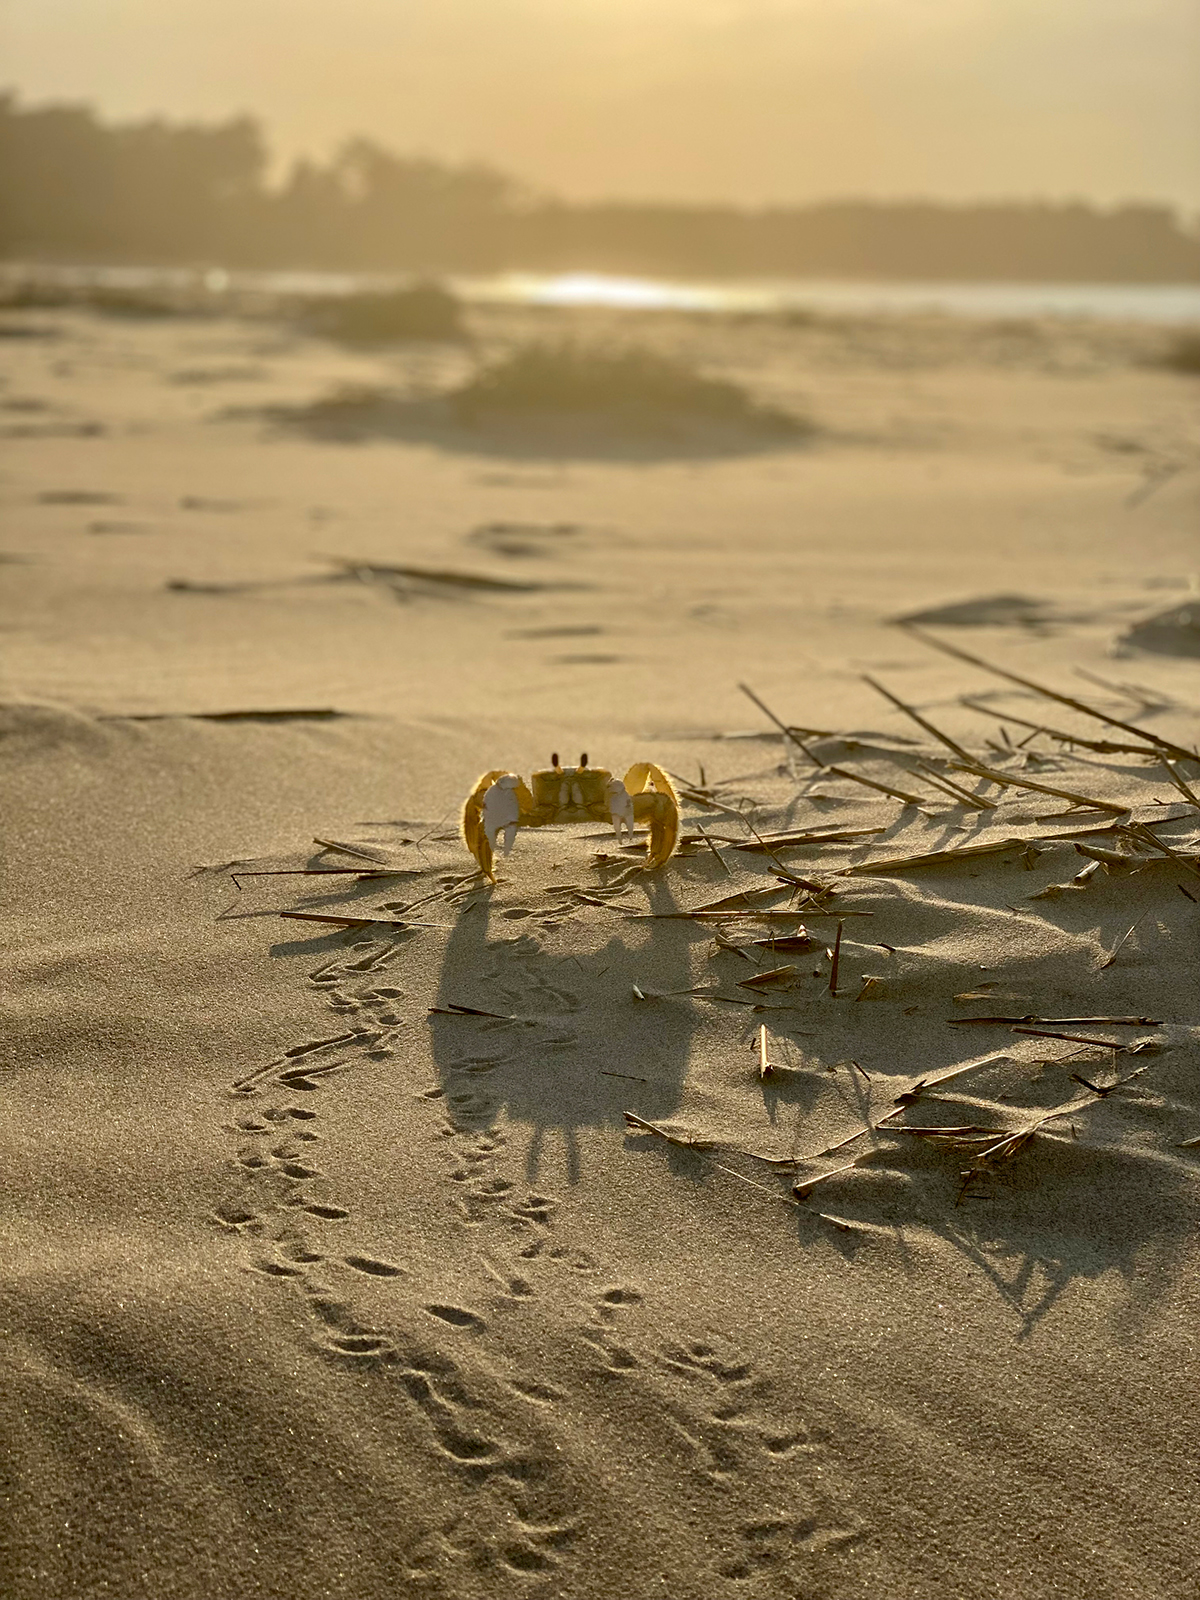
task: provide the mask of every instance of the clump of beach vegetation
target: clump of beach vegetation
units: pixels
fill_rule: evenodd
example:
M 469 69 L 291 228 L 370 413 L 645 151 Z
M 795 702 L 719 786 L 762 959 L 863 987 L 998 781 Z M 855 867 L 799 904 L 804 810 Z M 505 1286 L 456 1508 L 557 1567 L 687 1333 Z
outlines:
M 1183 333 L 1177 336 L 1167 348 L 1160 359 L 1159 365 L 1171 371 L 1187 375 L 1200 375 L 1200 330 Z
M 794 437 L 812 431 L 812 424 L 791 413 L 759 401 L 734 381 L 706 375 L 683 361 L 647 348 L 632 346 L 611 349 L 567 340 L 529 342 L 486 364 L 448 397 L 455 416 L 468 424 L 519 423 L 547 417 L 572 418 L 584 423 L 633 428 L 695 423 L 729 426 L 750 433 Z
M 307 302 L 300 318 L 307 331 L 342 343 L 365 346 L 414 341 L 437 342 L 461 341 L 466 337 L 461 304 L 456 296 L 436 283 L 429 282 L 391 291 L 355 293 L 343 296 L 329 296 Z

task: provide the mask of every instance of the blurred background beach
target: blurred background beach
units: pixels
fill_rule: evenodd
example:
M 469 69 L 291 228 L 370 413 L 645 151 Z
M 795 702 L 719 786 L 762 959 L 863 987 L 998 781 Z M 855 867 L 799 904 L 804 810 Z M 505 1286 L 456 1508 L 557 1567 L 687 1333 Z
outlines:
M 396 1600 L 845 1600 L 1194 1600 L 1200 1483 L 1182 1400 L 1196 1383 L 1200 794 L 1200 12 L 1183 0 L 9 0 L 0 18 L 0 1266 L 0 1589 L 7 1600 Z M 529 772 L 582 751 L 614 771 L 660 762 L 680 786 L 684 846 L 654 874 L 604 828 L 524 830 L 493 887 L 474 874 L 456 819 L 480 771 Z

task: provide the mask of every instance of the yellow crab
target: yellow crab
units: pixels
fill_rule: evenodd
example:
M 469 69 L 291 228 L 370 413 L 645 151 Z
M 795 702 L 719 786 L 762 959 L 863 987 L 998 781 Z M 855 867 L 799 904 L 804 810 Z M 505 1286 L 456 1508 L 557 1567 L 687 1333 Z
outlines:
M 529 787 L 519 775 L 499 769 L 482 774 L 464 805 L 462 824 L 463 838 L 485 875 L 494 882 L 493 857 L 498 844 L 506 856 L 511 851 L 517 829 L 559 823 L 611 820 L 618 841 L 631 834 L 636 823 L 649 823 L 646 867 L 660 867 L 671 857 L 678 843 L 680 820 L 678 800 L 668 775 L 657 764 L 642 762 L 631 767 L 622 782 L 605 769 L 589 767 L 586 753 L 575 769 L 561 767 L 556 753 L 550 769 L 533 772 Z

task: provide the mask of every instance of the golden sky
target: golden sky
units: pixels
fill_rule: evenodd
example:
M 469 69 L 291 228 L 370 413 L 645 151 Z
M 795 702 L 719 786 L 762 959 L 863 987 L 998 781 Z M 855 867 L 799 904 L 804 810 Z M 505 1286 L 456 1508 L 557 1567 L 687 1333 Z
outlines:
M 401 150 L 487 160 L 538 186 L 568 195 L 790 202 L 840 196 L 1161 198 L 1200 208 L 1200 0 L 0 0 L 0 80 L 27 100 L 84 99 L 119 119 L 156 113 L 205 121 L 248 110 L 264 118 L 277 150 L 325 155 L 342 137 L 361 131 Z

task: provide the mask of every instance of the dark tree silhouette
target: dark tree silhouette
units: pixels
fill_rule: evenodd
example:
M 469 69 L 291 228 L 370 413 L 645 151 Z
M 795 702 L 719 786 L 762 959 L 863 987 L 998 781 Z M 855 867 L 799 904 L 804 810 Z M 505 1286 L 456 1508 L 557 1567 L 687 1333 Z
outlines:
M 106 125 L 86 106 L 21 107 L 12 93 L 0 97 L 0 255 L 10 259 L 328 267 L 413 272 L 582 269 L 641 274 L 1175 282 L 1200 281 L 1200 242 L 1167 206 L 1142 203 L 1107 210 L 1081 203 L 996 203 L 969 205 L 843 201 L 796 207 L 608 203 L 572 204 L 541 196 L 487 166 L 401 156 L 364 137 L 348 141 L 327 164 L 298 160 L 280 185 L 269 185 L 266 145 L 259 123 L 246 116 L 208 127 L 160 120 Z

